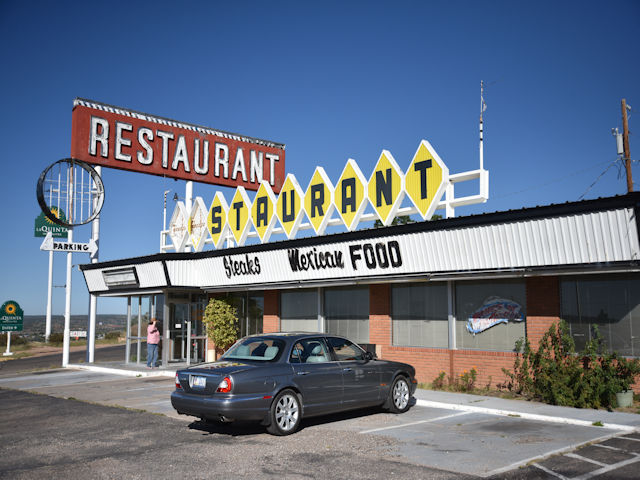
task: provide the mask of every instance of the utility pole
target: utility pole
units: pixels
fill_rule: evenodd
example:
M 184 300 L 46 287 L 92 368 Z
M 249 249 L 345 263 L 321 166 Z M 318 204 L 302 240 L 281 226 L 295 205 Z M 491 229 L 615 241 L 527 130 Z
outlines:
M 622 115 L 623 129 L 623 145 L 625 165 L 626 171 L 627 185 L 627 189 L 628 193 L 633 192 L 633 185 L 631 167 L 630 153 L 629 142 L 629 134 L 627 114 L 627 108 L 626 99 L 623 98 L 621 102 Z

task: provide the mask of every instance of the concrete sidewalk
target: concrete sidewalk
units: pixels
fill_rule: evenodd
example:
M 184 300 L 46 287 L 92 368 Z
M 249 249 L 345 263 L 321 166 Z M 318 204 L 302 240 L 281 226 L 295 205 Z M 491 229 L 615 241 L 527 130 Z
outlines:
M 418 406 L 447 409 L 512 417 L 520 417 L 524 419 L 555 423 L 584 426 L 599 426 L 600 422 L 604 428 L 623 431 L 633 431 L 640 428 L 640 415 L 631 413 L 615 412 L 609 412 L 605 410 L 585 409 L 549 405 L 542 403 L 524 400 L 511 400 L 488 396 L 418 389 L 415 395 Z
M 512 400 L 488 396 L 418 389 L 415 395 L 417 406 L 426 407 L 510 417 L 519 417 L 525 419 L 553 423 L 581 426 L 601 426 L 607 429 L 630 432 L 640 429 L 640 414 L 617 412 L 609 412 L 605 410 L 581 409 L 549 405 L 541 403 L 523 400 Z M 69 365 L 70 369 L 84 370 L 98 373 L 119 375 L 133 377 L 174 377 L 177 369 L 186 367 L 186 365 L 165 368 L 147 369 L 145 365 L 113 363 L 102 363 L 98 364 L 79 364 Z

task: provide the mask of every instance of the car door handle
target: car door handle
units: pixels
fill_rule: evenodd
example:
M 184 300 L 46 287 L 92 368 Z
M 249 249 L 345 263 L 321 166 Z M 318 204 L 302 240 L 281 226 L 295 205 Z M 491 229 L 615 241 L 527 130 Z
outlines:
M 353 369 L 349 367 L 347 367 L 343 369 L 343 371 L 348 372 L 352 371 Z
M 298 375 L 306 375 L 310 373 L 311 372 L 305 371 L 299 371 L 295 373 Z

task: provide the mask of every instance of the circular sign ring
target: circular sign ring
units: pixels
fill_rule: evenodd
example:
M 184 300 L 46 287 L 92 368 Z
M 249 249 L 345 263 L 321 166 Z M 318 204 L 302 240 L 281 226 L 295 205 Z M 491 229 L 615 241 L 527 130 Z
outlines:
M 46 217 L 54 223 L 68 228 L 89 223 L 98 216 L 104 203 L 104 185 L 100 176 L 92 166 L 85 162 L 72 158 L 65 158 L 53 163 L 42 172 L 38 180 L 36 192 L 38 203 Z M 49 176 L 57 165 L 60 173 L 65 168 L 67 172 L 65 180 L 69 183 L 65 185 L 67 189 L 63 197 L 68 196 L 67 201 L 71 211 L 74 207 L 74 197 L 78 197 L 76 201 L 87 203 L 87 207 L 79 210 L 87 215 L 77 219 L 73 212 L 69 213 L 70 219 L 61 219 L 53 210 L 59 211 L 59 205 L 53 205 L 47 202 L 47 183 L 57 183 L 57 198 L 60 198 L 60 193 L 64 187 L 61 180 L 62 176 L 59 172 L 57 180 L 52 180 Z M 77 166 L 81 175 L 85 172 L 92 181 L 78 183 L 74 182 L 73 176 Z M 89 202 L 85 197 L 90 198 Z M 49 195 L 51 201 L 52 195 Z

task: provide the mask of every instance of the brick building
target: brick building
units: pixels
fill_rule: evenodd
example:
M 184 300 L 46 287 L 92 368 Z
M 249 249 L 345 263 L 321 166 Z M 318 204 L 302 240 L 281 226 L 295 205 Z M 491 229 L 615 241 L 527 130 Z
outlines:
M 130 326 L 152 317 L 160 318 L 164 330 L 163 363 L 212 360 L 214 348 L 206 338 L 201 319 L 205 305 L 212 296 L 225 296 L 238 307 L 242 335 L 278 331 L 325 331 L 346 336 L 387 359 L 405 361 L 415 366 L 419 382 L 431 382 L 442 370 L 451 376 L 476 367 L 479 386 L 503 381 L 502 367 L 512 368 L 515 342 L 525 336 L 535 345 L 552 323 L 564 318 L 579 349 L 589 339 L 596 324 L 609 348 L 629 356 L 640 356 L 640 292 L 639 193 L 622 196 L 373 229 L 196 253 L 166 253 L 81 266 L 89 291 L 95 295 L 128 297 Z M 127 332 L 130 339 L 138 337 L 134 327 Z

